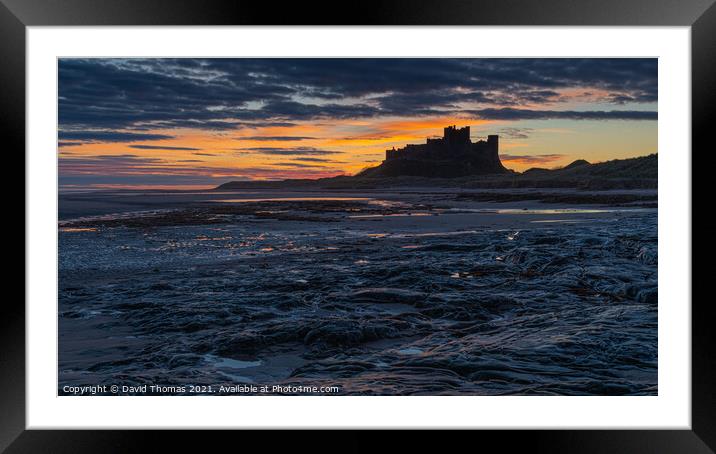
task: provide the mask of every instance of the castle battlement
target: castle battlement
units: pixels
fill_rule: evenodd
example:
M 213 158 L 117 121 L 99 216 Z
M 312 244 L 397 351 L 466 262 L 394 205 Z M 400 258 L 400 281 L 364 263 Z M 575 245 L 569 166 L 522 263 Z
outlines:
M 473 143 L 470 138 L 470 126 L 459 128 L 453 125 L 445 127 L 442 138 L 427 138 L 425 144 L 409 144 L 402 148 L 396 149 L 386 150 L 386 160 L 401 159 L 450 159 L 451 156 L 457 157 L 469 153 L 486 153 L 493 154 L 497 158 L 499 143 L 499 135 L 489 135 L 487 141 L 481 140 Z
M 470 127 L 468 126 L 458 129 L 453 125 L 444 128 L 444 134 L 442 140 L 450 144 L 458 144 L 463 143 L 470 142 Z
M 499 135 L 489 135 L 486 140 L 472 142 L 470 138 L 470 126 L 459 128 L 454 125 L 443 128 L 443 136 L 439 138 L 427 138 L 425 144 L 409 144 L 402 148 L 386 150 L 385 161 L 375 170 L 380 173 L 386 172 L 390 174 L 400 175 L 445 176 L 497 173 L 508 172 L 501 163 L 499 157 Z

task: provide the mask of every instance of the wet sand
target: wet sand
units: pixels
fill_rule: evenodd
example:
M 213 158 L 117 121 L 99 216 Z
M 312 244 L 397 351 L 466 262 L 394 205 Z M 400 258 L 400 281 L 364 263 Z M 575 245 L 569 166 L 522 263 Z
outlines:
M 482 192 L 411 188 L 393 191 L 277 191 L 168 193 L 164 192 L 69 194 L 60 197 L 60 394 L 62 386 L 113 383 L 178 385 L 190 383 L 206 385 L 247 383 L 339 386 L 341 394 L 656 394 L 657 222 L 654 191 L 598 192 L 543 191 L 539 197 L 505 189 L 494 203 Z M 591 203 L 558 203 L 554 200 L 579 200 Z

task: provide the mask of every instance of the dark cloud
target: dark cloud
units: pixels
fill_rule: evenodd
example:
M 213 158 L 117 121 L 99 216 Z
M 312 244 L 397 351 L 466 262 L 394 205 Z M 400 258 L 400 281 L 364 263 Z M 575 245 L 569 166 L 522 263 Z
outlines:
M 657 58 L 525 59 L 330 59 L 59 59 L 59 121 L 61 129 L 86 130 L 109 129 L 194 128 L 228 130 L 266 126 L 292 126 L 296 121 L 398 115 L 414 116 L 447 113 L 456 114 L 482 111 L 484 115 L 498 106 L 514 108 L 526 113 L 520 106 L 550 105 L 562 101 L 559 90 L 570 89 L 609 93 L 601 102 L 614 104 L 653 103 L 657 101 Z M 603 119 L 656 119 L 656 112 L 625 114 L 598 112 L 592 115 L 571 113 L 552 118 Z M 515 119 L 508 111 L 501 111 L 502 119 Z
M 657 120 L 658 117 L 657 112 L 649 111 L 630 111 L 622 110 L 600 111 L 570 111 L 548 110 L 540 110 L 505 108 L 487 108 L 489 109 L 473 110 L 469 111 L 469 113 L 479 119 L 498 120 L 536 120 L 559 119 L 584 120 Z
M 297 161 L 314 162 L 337 163 L 342 163 L 342 162 L 329 159 L 320 158 L 312 157 L 295 157 L 297 158 L 292 158 Z
M 296 123 L 283 121 L 273 121 L 265 122 L 267 121 L 262 121 L 257 123 L 235 123 L 235 128 L 242 129 L 255 129 L 261 127 L 261 128 L 268 127 L 291 127 L 296 126 Z
M 530 155 L 522 155 L 500 154 L 500 160 L 505 163 L 535 164 L 544 164 L 553 162 L 559 160 L 565 156 L 561 154 L 552 154 Z
M 78 168 L 83 166 L 106 165 L 114 165 L 118 166 L 127 165 L 140 165 L 155 164 L 164 162 L 162 159 L 153 157 L 146 157 L 130 154 L 122 154 L 120 155 L 95 155 L 75 157 L 61 158 L 59 162 L 60 167 L 65 166 L 74 166 Z
M 61 143 L 65 141 L 98 142 L 129 142 L 146 141 L 171 139 L 175 136 L 160 134 L 156 134 L 112 131 L 66 131 L 60 130 L 58 134 Z
M 167 120 L 153 120 L 149 123 L 135 123 L 130 126 L 138 130 L 151 128 L 156 129 L 189 128 L 217 131 L 232 131 L 246 129 L 253 129 L 269 127 L 291 127 L 296 126 L 296 123 L 283 121 L 268 121 L 262 120 L 258 122 L 248 122 L 236 121 L 230 118 L 217 120 L 195 119 L 182 119 L 174 118 Z
M 184 147 L 164 146 L 142 145 L 129 145 L 130 148 L 148 150 L 188 150 L 186 151 L 200 150 L 200 148 Z
M 278 155 L 322 155 L 339 154 L 339 151 L 325 150 L 319 149 L 312 147 L 291 147 L 287 148 L 267 147 L 253 147 L 249 148 L 244 148 L 237 151 L 247 151 L 261 154 Z
M 146 173 L 147 171 L 166 170 L 166 165 L 162 159 L 150 157 L 145 157 L 129 154 L 117 155 L 73 156 L 60 156 L 58 162 L 58 166 L 60 174 L 65 176 L 70 175 L 121 175 Z
M 307 164 L 292 162 L 282 162 L 278 163 L 273 163 L 270 165 L 275 166 L 287 167 L 302 168 L 312 168 L 325 169 L 327 168 L 323 166 L 319 166 L 312 164 Z
M 386 135 L 387 136 L 365 136 L 347 137 L 341 138 L 341 140 L 346 141 L 378 141 L 388 139 L 392 138 L 391 137 Z
M 298 178 L 318 178 L 338 175 L 344 173 L 339 170 L 313 166 L 306 167 L 299 165 L 280 167 L 251 167 L 245 168 L 201 166 L 199 162 L 185 160 L 187 165 L 181 165 L 158 158 L 141 156 L 130 154 L 120 155 L 97 155 L 77 157 L 68 156 L 59 158 L 60 175 L 59 180 L 61 186 L 117 184 L 121 185 L 182 184 L 192 184 L 215 185 L 230 179 L 235 180 L 262 178 L 275 179 Z
M 506 127 L 508 128 L 503 128 L 496 132 L 502 137 L 512 139 L 527 139 L 534 130 L 533 128 L 528 128 Z
M 245 137 L 237 137 L 233 140 L 242 141 L 292 141 L 311 140 L 315 140 L 315 137 L 293 136 L 249 136 Z
M 653 103 L 657 102 L 657 97 L 655 93 L 646 93 L 644 92 L 640 93 L 635 93 L 627 94 L 617 93 L 613 93 L 609 95 L 605 98 L 610 103 L 623 105 L 629 103 L 638 103 L 649 102 Z

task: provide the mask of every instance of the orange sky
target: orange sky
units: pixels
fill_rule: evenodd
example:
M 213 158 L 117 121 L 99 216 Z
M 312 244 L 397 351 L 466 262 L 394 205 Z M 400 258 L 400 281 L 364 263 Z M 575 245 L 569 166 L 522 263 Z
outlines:
M 440 136 L 446 125 L 471 126 L 472 140 L 499 132 L 503 128 L 514 128 L 514 122 L 469 120 L 453 117 L 429 118 L 389 118 L 377 120 L 338 120 L 322 123 L 301 123 L 288 127 L 242 128 L 234 132 L 191 129 L 150 130 L 149 133 L 170 133 L 174 138 L 140 143 L 140 146 L 150 144 L 150 149 L 135 148 L 137 143 L 87 143 L 74 146 L 63 146 L 60 151 L 65 168 L 81 173 L 82 166 L 73 166 L 73 161 L 92 156 L 131 156 L 154 160 L 146 165 L 137 165 L 115 171 L 128 175 L 166 174 L 209 177 L 221 180 L 235 178 L 260 179 L 315 178 L 354 174 L 366 167 L 377 165 L 383 160 L 385 150 L 411 143 L 424 143 L 427 137 Z M 618 136 L 619 125 L 597 122 L 589 129 L 583 122 L 571 121 L 571 128 L 546 127 L 541 129 L 529 128 L 532 138 L 512 138 L 502 135 L 500 142 L 500 155 L 506 167 L 519 171 L 534 167 L 557 167 L 579 158 L 597 161 L 656 153 L 655 130 L 641 128 L 630 136 Z M 96 172 L 96 166 L 91 166 L 86 172 Z M 294 154 L 280 154 L 282 149 Z
M 657 134 L 654 59 L 499 59 L 495 60 L 467 59 L 296 59 L 182 59 L 64 59 L 60 61 L 59 131 L 58 138 L 60 184 L 64 186 L 119 187 L 212 187 L 230 180 L 317 178 L 353 174 L 383 161 L 386 149 L 424 143 L 427 137 L 441 136 L 445 125 L 470 126 L 473 142 L 492 133 L 500 136 L 499 156 L 506 167 L 520 172 L 533 167 L 555 168 L 581 158 L 593 162 L 647 155 L 657 152 Z M 356 70 L 365 67 L 387 73 L 356 75 Z

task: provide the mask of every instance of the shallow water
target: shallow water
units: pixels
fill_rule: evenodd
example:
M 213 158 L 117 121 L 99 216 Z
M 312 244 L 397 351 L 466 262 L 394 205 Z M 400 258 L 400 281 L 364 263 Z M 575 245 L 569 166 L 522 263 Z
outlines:
M 218 225 L 163 225 L 151 228 L 105 227 L 65 228 L 59 235 L 59 386 L 92 384 L 233 385 L 244 383 L 337 386 L 342 394 L 449 394 L 632 395 L 657 393 L 657 220 L 656 210 L 593 213 L 589 211 L 519 214 L 526 221 L 512 221 L 513 211 L 446 215 L 439 209 L 430 217 L 382 217 L 375 220 L 355 220 L 352 206 L 336 222 L 261 221 L 236 220 Z
M 269 197 L 265 198 L 243 198 L 221 199 L 213 200 L 213 202 L 222 203 L 240 203 L 263 202 L 296 202 L 319 201 L 363 201 L 370 200 L 369 198 L 351 197 Z

